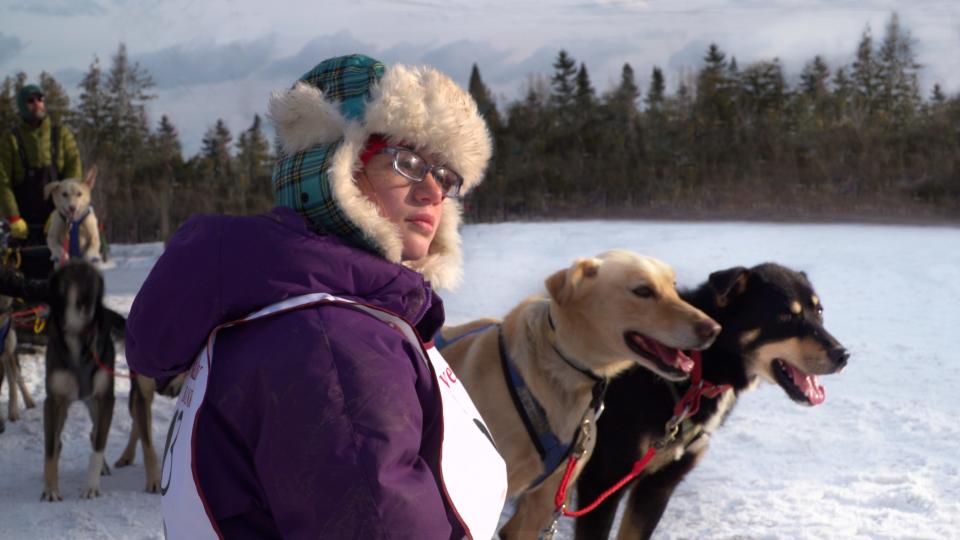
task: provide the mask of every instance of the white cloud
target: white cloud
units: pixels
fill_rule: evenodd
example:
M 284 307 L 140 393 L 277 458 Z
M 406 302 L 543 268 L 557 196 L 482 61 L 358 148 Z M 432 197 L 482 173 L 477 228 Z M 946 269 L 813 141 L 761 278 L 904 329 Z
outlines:
M 13 3 L 10 8 L 15 11 L 19 11 L 33 14 L 60 17 L 87 16 L 95 16 L 105 14 L 105 9 L 97 2 L 93 0 L 26 0 Z
M 16 56 L 23 50 L 24 46 L 23 42 L 18 37 L 5 35 L 4 33 L 0 32 L 0 65 L 4 64 L 9 60 Z

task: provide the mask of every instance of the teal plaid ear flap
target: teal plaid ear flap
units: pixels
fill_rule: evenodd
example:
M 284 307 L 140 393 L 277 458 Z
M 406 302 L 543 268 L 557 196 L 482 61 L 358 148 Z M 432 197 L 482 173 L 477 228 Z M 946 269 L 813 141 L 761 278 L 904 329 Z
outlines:
M 307 219 L 312 229 L 319 233 L 339 236 L 364 249 L 382 255 L 378 247 L 353 223 L 348 219 L 333 197 L 330 184 L 329 167 L 335 153 L 343 142 L 342 138 L 332 143 L 314 146 L 291 155 L 284 155 L 278 158 L 273 169 L 273 186 L 276 205 L 295 209 Z M 334 58 L 322 62 L 304 75 L 299 80 L 320 89 L 325 100 L 336 104 L 346 119 L 362 122 L 370 89 L 382 76 L 385 70 L 384 64 L 367 56 L 359 54 Z

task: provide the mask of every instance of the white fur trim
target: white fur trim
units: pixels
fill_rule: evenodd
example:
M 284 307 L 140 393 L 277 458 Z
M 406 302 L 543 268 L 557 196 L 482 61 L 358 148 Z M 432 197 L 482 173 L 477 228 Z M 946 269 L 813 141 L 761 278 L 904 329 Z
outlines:
M 366 236 L 374 241 L 381 250 L 384 257 L 392 262 L 400 262 L 403 248 L 400 233 L 397 227 L 379 213 L 377 206 L 362 194 L 355 180 L 355 173 L 360 165 L 359 155 L 366 142 L 367 134 L 357 123 L 351 123 L 345 133 L 343 143 L 339 145 L 332 156 L 328 176 L 333 197 L 348 219 L 358 227 Z
M 268 115 L 274 124 L 283 143 L 283 150 L 290 155 L 318 144 L 324 144 L 336 141 L 343 133 L 346 128 L 347 122 L 337 105 L 326 100 L 320 90 L 312 85 L 299 81 L 289 91 L 276 91 L 271 96 L 268 107 Z
M 393 65 L 388 67 L 381 79 L 370 91 L 371 96 L 365 111 L 367 133 L 383 133 L 395 140 L 402 140 L 441 156 L 465 179 L 464 192 L 468 191 L 482 180 L 491 152 L 490 138 L 486 125 L 470 95 L 454 83 L 449 77 L 430 67 L 422 66 L 415 67 Z

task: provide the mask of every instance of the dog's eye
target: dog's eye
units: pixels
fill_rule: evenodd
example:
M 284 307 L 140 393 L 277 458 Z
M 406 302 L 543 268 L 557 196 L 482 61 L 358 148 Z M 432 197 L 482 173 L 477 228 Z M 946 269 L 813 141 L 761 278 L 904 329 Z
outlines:
M 633 294 L 641 298 L 652 298 L 655 294 L 652 288 L 648 286 L 639 286 L 632 290 Z

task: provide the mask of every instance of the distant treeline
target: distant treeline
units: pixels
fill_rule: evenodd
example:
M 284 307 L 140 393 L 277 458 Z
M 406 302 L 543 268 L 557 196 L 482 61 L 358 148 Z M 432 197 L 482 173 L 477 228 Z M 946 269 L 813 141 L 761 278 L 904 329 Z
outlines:
M 470 219 L 483 221 L 538 217 L 714 217 L 784 219 L 895 219 L 960 218 L 960 96 L 946 97 L 938 84 L 927 97 L 920 95 L 914 42 L 893 14 L 878 44 L 867 27 L 849 64 L 830 67 L 820 55 L 808 60 L 796 84 L 790 84 L 778 58 L 742 66 L 711 44 L 698 71 L 680 82 L 674 94 L 667 95 L 662 69 L 653 67 L 648 90 L 640 92 L 631 65 L 624 64 L 619 85 L 598 96 L 590 82 L 587 67 L 562 50 L 555 59 L 552 78 L 531 78 L 524 98 L 498 111 L 475 66 L 469 85 L 494 130 L 497 150 L 490 174 L 467 202 Z
M 960 96 L 947 97 L 936 84 L 929 96 L 920 95 L 914 40 L 893 14 L 877 44 L 867 27 L 849 64 L 831 67 L 818 55 L 805 64 L 796 84 L 790 84 L 778 58 L 742 66 L 711 44 L 698 71 L 683 78 L 669 95 L 661 68 L 653 68 L 648 89 L 642 93 L 631 65 L 624 64 L 619 84 L 600 95 L 593 88 L 586 65 L 560 50 L 549 78 L 531 76 L 522 98 L 499 109 L 475 64 L 468 84 L 495 136 L 495 155 L 484 183 L 465 199 L 468 220 L 479 221 L 565 217 L 708 217 L 786 219 L 915 219 L 960 217 Z M 112 242 L 163 240 L 181 222 L 195 212 L 253 213 L 271 206 L 270 173 L 275 145 L 269 144 L 260 115 L 235 139 L 222 119 L 208 129 L 199 154 L 184 160 L 177 131 L 165 115 L 152 129 L 144 109 L 153 85 L 150 75 L 129 59 L 122 43 L 105 73 L 96 58 L 82 80 L 76 107 L 52 75 L 40 74 L 50 115 L 76 130 L 85 167 L 97 162 L 101 171 L 94 199 Z M 21 73 L 5 79 L 0 94 L 0 126 L 10 126 L 16 119 L 14 97 L 27 78 Z

